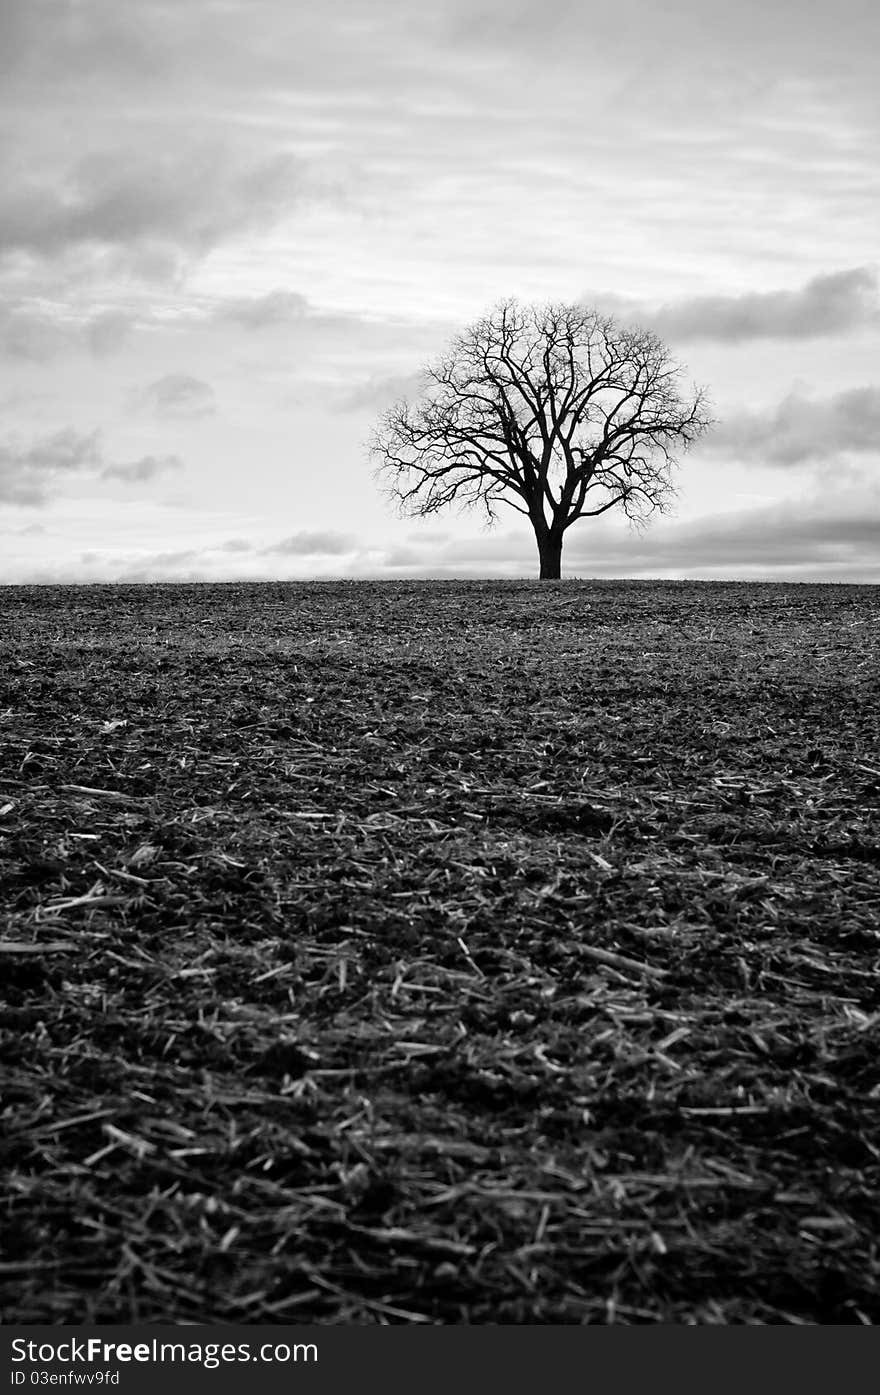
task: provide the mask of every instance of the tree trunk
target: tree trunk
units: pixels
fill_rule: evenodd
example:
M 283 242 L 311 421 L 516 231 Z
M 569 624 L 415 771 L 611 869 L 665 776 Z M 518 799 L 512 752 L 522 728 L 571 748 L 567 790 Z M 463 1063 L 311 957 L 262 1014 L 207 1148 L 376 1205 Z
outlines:
M 538 538 L 538 547 L 540 563 L 540 580 L 559 580 L 561 576 L 562 536 L 549 533 Z

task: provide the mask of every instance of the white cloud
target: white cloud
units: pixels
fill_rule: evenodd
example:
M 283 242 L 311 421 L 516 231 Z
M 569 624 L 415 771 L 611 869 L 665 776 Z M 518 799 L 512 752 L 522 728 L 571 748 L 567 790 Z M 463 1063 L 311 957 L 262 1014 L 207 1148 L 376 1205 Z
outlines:
M 13 528 L 3 527 L 0 531 L 7 536 L 27 538 L 25 537 L 37 537 L 47 534 L 47 529 L 42 523 L 31 523 L 26 525 Z

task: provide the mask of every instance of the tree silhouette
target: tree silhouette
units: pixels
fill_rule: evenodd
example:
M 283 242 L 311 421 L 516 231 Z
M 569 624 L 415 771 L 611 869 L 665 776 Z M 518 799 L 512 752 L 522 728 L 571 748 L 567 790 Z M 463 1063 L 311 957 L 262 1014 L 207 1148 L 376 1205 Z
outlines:
M 711 423 L 703 389 L 682 390 L 682 369 L 650 330 L 625 327 L 595 310 L 576 305 L 525 306 L 508 299 L 456 336 L 445 355 L 425 370 L 425 389 L 416 402 L 400 399 L 383 414 L 370 444 L 378 475 L 405 516 L 427 516 L 452 505 L 484 508 L 489 524 L 495 521 L 497 504 L 506 504 L 528 517 L 536 537 L 542 579 L 559 579 L 564 533 L 575 521 L 619 508 L 636 526 L 668 508 L 675 494 L 672 477 L 677 458 Z

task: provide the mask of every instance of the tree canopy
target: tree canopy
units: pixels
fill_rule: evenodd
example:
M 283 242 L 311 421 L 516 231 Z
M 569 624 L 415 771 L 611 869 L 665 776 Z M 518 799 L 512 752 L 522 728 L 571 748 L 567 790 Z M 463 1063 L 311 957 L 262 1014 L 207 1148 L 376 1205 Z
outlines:
M 528 518 L 536 536 L 542 578 L 559 578 L 564 533 L 575 521 L 619 508 L 634 524 L 643 524 L 653 513 L 667 510 L 675 494 L 672 476 L 678 457 L 711 424 L 705 390 L 682 385 L 683 370 L 651 330 L 624 326 L 598 311 L 578 305 L 527 306 L 508 299 L 456 336 L 445 354 L 424 371 L 424 390 L 415 401 L 400 399 L 383 414 L 370 444 L 378 475 L 404 515 L 427 516 L 454 504 L 482 509 L 491 524 L 502 502 Z

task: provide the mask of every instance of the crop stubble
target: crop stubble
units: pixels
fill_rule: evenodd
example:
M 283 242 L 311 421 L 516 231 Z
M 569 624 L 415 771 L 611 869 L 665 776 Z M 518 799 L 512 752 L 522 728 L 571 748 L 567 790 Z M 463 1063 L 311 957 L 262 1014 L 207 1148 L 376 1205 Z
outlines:
M 6 588 L 2 623 L 0 1042 L 4 1064 L 1 1288 L 5 1321 L 826 1323 L 880 1321 L 880 1077 L 877 590 L 870 587 L 502 582 Z

